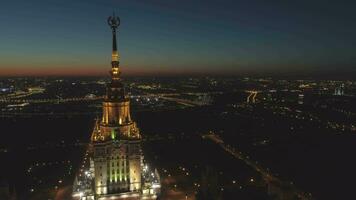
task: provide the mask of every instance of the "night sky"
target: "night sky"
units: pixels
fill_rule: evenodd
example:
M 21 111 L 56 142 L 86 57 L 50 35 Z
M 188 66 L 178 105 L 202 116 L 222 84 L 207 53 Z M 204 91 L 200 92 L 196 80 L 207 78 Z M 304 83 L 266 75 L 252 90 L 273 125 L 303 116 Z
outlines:
M 119 49 L 121 57 L 121 65 L 125 74 L 233 74 L 260 74 L 297 73 L 301 74 L 356 73 L 356 58 L 355 54 L 356 44 L 356 2 L 348 1 L 302 0 L 298 1 L 274 0 L 247 1 L 169 0 L 88 0 L 84 1 L 74 0 L 18 0 L 14 1 L 2 0 L 0 7 L 0 75 L 105 75 L 110 68 L 111 31 L 105 19 L 115 11 L 121 19 L 119 30 Z

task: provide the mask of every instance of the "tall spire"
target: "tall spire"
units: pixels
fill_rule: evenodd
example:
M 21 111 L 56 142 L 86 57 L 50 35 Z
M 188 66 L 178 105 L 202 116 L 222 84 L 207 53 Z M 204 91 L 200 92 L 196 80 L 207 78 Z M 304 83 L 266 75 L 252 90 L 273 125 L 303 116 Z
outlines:
M 116 35 L 117 29 L 120 24 L 120 18 L 115 16 L 115 12 L 112 16 L 108 17 L 107 21 L 112 31 L 112 53 L 111 66 L 112 64 L 111 73 L 111 82 L 108 84 L 107 89 L 106 100 L 111 101 L 122 101 L 126 98 L 125 95 L 125 90 L 123 85 L 121 82 L 120 77 L 121 71 L 120 73 L 119 59 L 119 55 L 117 47 L 117 42 Z
M 115 13 L 113 13 L 113 16 L 110 16 L 107 21 L 112 30 L 113 39 L 112 50 L 112 62 L 111 60 L 112 69 L 111 73 L 113 81 L 114 80 L 118 80 L 119 78 L 120 73 L 119 68 L 119 54 L 117 48 L 116 30 L 120 24 L 120 18 L 115 16 Z

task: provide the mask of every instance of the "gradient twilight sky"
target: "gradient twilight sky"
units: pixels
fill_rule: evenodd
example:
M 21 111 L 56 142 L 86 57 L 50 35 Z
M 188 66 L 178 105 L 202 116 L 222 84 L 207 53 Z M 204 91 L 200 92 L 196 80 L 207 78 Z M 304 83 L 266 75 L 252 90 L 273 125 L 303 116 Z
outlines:
M 0 6 L 0 75 L 106 75 L 110 67 L 111 31 L 105 20 L 114 10 L 121 19 L 119 30 L 119 48 L 123 72 L 129 74 L 223 73 L 324 73 L 337 71 L 347 73 L 356 72 L 356 16 L 355 12 L 356 4 L 349 1 L 301 0 L 297 1 L 289 0 L 212 1 L 206 0 L 66 0 L 18 0 L 14 1 L 2 0 Z

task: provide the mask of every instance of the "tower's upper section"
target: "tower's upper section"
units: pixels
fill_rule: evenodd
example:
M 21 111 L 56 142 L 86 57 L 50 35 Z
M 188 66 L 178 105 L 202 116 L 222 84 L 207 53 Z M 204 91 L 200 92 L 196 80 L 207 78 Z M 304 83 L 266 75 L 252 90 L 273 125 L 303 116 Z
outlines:
M 118 80 L 120 77 L 119 78 L 120 73 L 119 64 L 119 54 L 117 48 L 117 46 L 116 31 L 120 24 L 120 18 L 115 16 L 115 14 L 112 15 L 114 16 L 110 16 L 107 21 L 112 30 L 113 39 L 112 44 L 112 62 L 111 60 L 112 69 L 111 73 L 113 81 L 114 80 Z
M 112 55 L 111 64 L 112 66 L 110 74 L 111 74 L 111 81 L 107 88 L 107 92 L 105 100 L 111 102 L 126 101 L 126 98 L 123 84 L 121 83 L 120 76 L 121 73 L 120 68 L 119 61 L 120 59 L 118 51 L 117 42 L 117 30 L 120 24 L 120 18 L 115 16 L 115 14 L 113 14 L 113 16 L 108 17 L 107 21 L 112 31 Z
M 106 95 L 105 99 L 103 103 L 103 113 L 102 118 L 100 123 L 96 124 L 93 133 L 92 137 L 92 141 L 97 142 L 115 140 L 123 139 L 126 140 L 138 140 L 141 138 L 139 130 L 136 126 L 136 123 L 131 119 L 130 110 L 130 100 L 126 94 L 125 89 L 120 76 L 119 56 L 118 52 L 117 43 L 117 39 L 116 35 L 117 29 L 120 24 L 120 19 L 114 15 L 108 18 L 108 23 L 112 31 L 112 58 L 111 63 L 112 67 L 111 74 L 111 80 L 107 87 Z

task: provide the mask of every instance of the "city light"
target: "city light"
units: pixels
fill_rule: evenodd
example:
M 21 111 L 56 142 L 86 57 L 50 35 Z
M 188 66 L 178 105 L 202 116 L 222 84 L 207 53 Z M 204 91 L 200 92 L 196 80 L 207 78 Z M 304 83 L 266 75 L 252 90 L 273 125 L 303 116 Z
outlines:
M 176 199 L 180 200 L 289 199 L 312 200 L 323 199 L 353 199 L 352 181 L 355 174 L 352 152 L 356 152 L 356 79 L 354 47 L 356 43 L 354 20 L 356 3 L 299 1 L 295 4 L 289 1 L 272 3 L 229 1 L 180 2 L 176 1 L 143 2 L 135 1 L 106 1 L 94 0 L 83 3 L 68 1 L 61 3 L 18 0 L 1 2 L 2 25 L 0 52 L 0 129 L 2 133 L 0 143 L 0 200 L 7 199 L 138 200 Z M 114 12 L 106 18 L 102 15 L 109 10 Z

